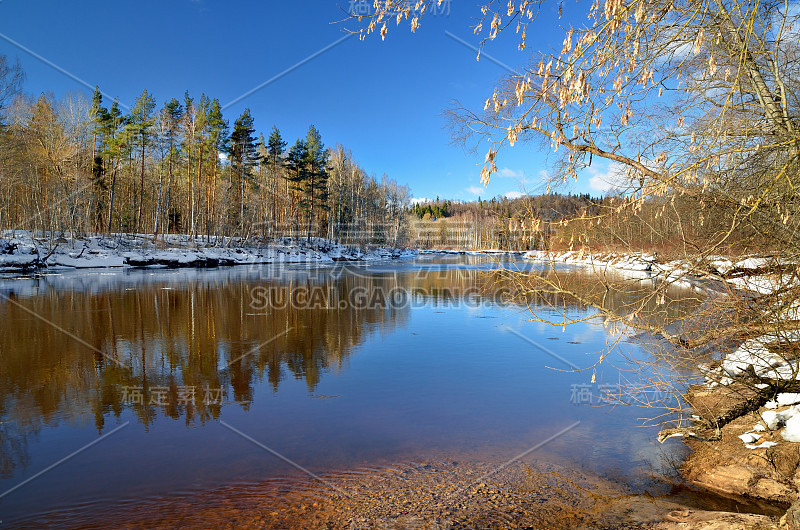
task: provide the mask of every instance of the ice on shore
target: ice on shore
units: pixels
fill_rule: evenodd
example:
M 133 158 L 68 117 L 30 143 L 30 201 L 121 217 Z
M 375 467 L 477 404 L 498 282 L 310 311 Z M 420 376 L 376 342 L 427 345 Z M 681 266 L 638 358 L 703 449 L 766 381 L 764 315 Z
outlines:
M 723 258 L 718 258 L 720 259 L 715 259 L 709 262 L 709 265 L 720 274 L 726 274 L 734 268 L 734 264 L 730 260 Z
M 729 377 L 735 377 L 744 373 L 751 365 L 757 374 L 763 376 L 782 377 L 793 372 L 789 364 L 781 355 L 769 351 L 764 345 L 774 339 L 769 334 L 746 341 L 734 351 L 728 354 L 722 363 L 721 370 L 723 374 Z
M 613 253 L 596 255 L 579 250 L 553 253 L 545 251 L 529 251 L 524 254 L 524 258 L 533 260 L 564 263 L 622 270 L 646 272 L 651 271 L 656 260 L 656 256 L 649 254 L 619 254 Z

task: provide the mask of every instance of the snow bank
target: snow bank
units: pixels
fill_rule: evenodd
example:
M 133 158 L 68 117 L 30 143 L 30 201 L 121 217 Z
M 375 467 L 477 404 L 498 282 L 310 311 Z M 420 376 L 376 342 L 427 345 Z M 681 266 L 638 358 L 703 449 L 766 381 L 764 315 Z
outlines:
M 529 251 L 524 254 L 525 259 L 582 265 L 623 270 L 647 272 L 651 271 L 656 260 L 655 255 L 645 254 L 620 254 L 612 253 L 595 255 L 579 250 L 553 253 L 545 251 Z
M 776 400 L 778 405 L 781 406 L 793 405 L 799 403 L 800 403 L 800 393 L 779 393 Z
M 21 271 L 48 268 L 88 269 L 131 266 L 138 267 L 212 267 L 245 264 L 297 263 L 330 263 L 336 261 L 373 261 L 412 257 L 417 254 L 413 250 L 386 248 L 364 250 L 339 244 L 322 238 L 302 239 L 281 238 L 275 241 L 247 243 L 235 238 L 210 238 L 171 234 L 165 235 L 154 242 L 152 234 L 118 234 L 108 238 L 99 236 L 69 238 L 36 237 L 27 231 L 0 232 L 0 271 Z
M 763 421 L 766 426 L 768 430 L 773 430 L 777 429 L 780 424 L 784 421 L 782 416 L 776 411 L 772 410 L 765 410 L 761 415 Z
M 713 370 L 704 365 L 697 366 L 699 370 L 705 375 L 706 384 L 710 387 L 721 385 L 725 386 L 732 383 L 736 377 L 743 375 L 751 367 L 758 376 L 773 379 L 787 380 L 800 379 L 800 368 L 794 359 L 778 352 L 770 352 L 766 345 L 770 343 L 788 339 L 800 339 L 796 333 L 784 333 L 780 337 L 776 334 L 765 334 L 756 338 L 747 340 L 735 350 L 724 357 L 720 366 Z M 800 403 L 800 393 L 782 393 L 777 396 L 776 400 L 766 403 L 766 408 L 773 408 Z

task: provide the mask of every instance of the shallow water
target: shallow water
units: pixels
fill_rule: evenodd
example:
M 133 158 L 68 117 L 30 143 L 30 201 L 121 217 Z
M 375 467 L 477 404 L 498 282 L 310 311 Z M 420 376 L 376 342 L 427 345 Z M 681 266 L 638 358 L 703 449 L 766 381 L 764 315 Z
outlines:
M 533 456 L 618 480 L 636 492 L 665 493 L 670 487 L 659 478 L 684 452 L 682 444 L 657 445 L 654 428 L 639 427 L 651 411 L 605 405 L 600 395 L 618 382 L 618 351 L 597 369 L 595 384 L 589 371 L 573 371 L 593 364 L 617 331 L 587 322 L 561 328 L 533 322 L 526 306 L 508 302 L 486 275 L 498 264 L 478 257 L 425 257 L 410 261 L 326 267 L 242 267 L 203 271 L 177 270 L 75 271 L 0 282 L 0 519 L 4 524 L 29 522 L 56 511 L 63 524 L 77 525 L 118 508 L 166 496 L 286 480 L 435 459 L 443 461 L 504 462 Z M 587 309 L 557 301 L 572 316 L 587 315 Z M 622 343 L 625 355 L 645 355 L 634 342 Z M 502 265 L 530 269 L 538 265 L 511 260 Z

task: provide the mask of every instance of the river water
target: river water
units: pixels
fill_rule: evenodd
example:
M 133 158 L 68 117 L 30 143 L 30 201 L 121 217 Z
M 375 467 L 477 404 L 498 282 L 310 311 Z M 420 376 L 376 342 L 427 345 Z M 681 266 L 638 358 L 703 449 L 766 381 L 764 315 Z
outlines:
M 542 266 L 512 258 L 431 256 L 387 263 L 326 266 L 242 267 L 211 270 L 166 270 L 74 271 L 3 280 L 0 286 L 0 520 L 6 525 L 33 523 L 55 518 L 68 527 L 111 516 L 118 507 L 210 490 L 319 477 L 346 470 L 369 469 L 435 459 L 448 462 L 505 462 L 533 457 L 617 480 L 634 492 L 669 493 L 671 466 L 685 454 L 682 443 L 657 444 L 657 428 L 642 428 L 642 420 L 656 413 L 628 406 L 609 406 L 603 394 L 618 385 L 621 356 L 647 355 L 637 343 L 594 321 L 559 327 L 531 321 L 530 307 L 507 299 L 510 289 L 491 282 L 491 271 L 499 266 L 534 272 Z M 528 299 L 540 313 L 558 319 L 558 310 L 579 318 L 591 310 L 565 300 L 541 300 Z M 598 368 L 589 370 L 609 343 L 620 343 Z M 560 272 L 581 279 L 581 272 Z M 689 295 L 675 289 L 674 299 Z

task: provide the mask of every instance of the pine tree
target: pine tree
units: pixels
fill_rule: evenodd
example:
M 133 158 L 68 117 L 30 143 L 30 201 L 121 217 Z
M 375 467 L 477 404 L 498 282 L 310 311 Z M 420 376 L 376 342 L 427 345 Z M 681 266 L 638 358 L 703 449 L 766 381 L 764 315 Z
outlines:
M 137 232 L 141 231 L 142 211 L 144 199 L 144 190 L 145 170 L 146 150 L 152 141 L 152 128 L 154 124 L 154 118 L 153 114 L 156 104 L 154 97 L 145 89 L 135 102 L 131 110 L 128 126 L 131 141 L 135 142 L 140 153 L 141 168 L 140 173 L 140 194 L 135 225 Z
M 292 236 L 294 236 L 294 232 L 298 227 L 298 214 L 296 202 L 296 192 L 304 193 L 305 182 L 307 179 L 307 168 L 305 162 L 307 158 L 307 147 L 305 142 L 301 139 L 297 139 L 294 145 L 289 149 L 286 159 L 286 166 L 287 170 L 285 177 L 292 191 L 290 206 L 290 214 L 292 218 Z
M 111 159 L 111 189 L 107 230 L 110 234 L 112 229 L 116 191 L 116 181 L 118 165 L 119 160 L 123 151 L 127 145 L 127 135 L 123 134 L 128 120 L 123 115 L 119 107 L 118 101 L 115 98 L 108 112 L 102 113 L 101 130 L 105 140 L 105 148 L 103 154 L 105 160 Z
M 167 150 L 167 187 L 163 210 L 169 213 L 171 210 L 171 199 L 174 158 L 178 153 L 178 137 L 180 130 L 180 123 L 185 111 L 177 99 L 173 98 L 165 104 L 162 114 L 162 118 L 166 132 Z M 156 217 L 157 216 L 155 228 L 154 239 L 158 235 L 160 228 L 162 214 L 159 206 Z M 161 204 L 161 191 L 159 188 L 159 205 Z
M 96 87 L 92 99 L 92 105 L 90 109 L 90 115 L 92 122 L 92 132 L 93 136 L 92 147 L 92 175 L 91 180 L 93 191 L 92 206 L 93 218 L 93 227 L 96 232 L 104 232 L 103 201 L 106 190 L 104 160 L 102 154 L 105 149 L 105 137 L 103 133 L 104 123 L 109 119 L 108 110 L 102 105 L 103 97 L 98 87 Z
M 246 108 L 240 117 L 235 121 L 232 133 L 228 141 L 228 153 L 231 165 L 231 175 L 235 179 L 238 192 L 239 212 L 238 226 L 243 230 L 245 217 L 245 188 L 246 182 L 253 182 L 252 169 L 258 164 L 260 157 L 257 150 L 256 139 L 253 135 L 255 131 L 253 118 L 248 107 Z
M 272 214 L 273 228 L 277 223 L 277 184 L 280 173 L 283 167 L 283 157 L 287 144 L 283 139 L 277 126 L 273 126 L 272 132 L 269 137 L 267 146 L 268 158 L 271 176 L 271 190 Z
M 196 132 L 196 117 L 194 101 L 190 96 L 187 89 L 184 96 L 184 112 L 183 116 L 184 138 L 184 147 L 187 159 L 187 191 L 188 195 L 187 206 L 189 220 L 187 226 L 189 233 L 194 234 L 195 230 L 194 219 L 195 214 L 194 209 L 195 205 L 194 200 L 194 186 L 192 164 Z
M 258 215 L 262 236 L 265 236 L 267 232 L 268 218 L 270 214 L 270 209 L 268 206 L 270 203 L 269 197 L 265 195 L 270 193 L 270 188 L 266 180 L 266 173 L 268 169 L 268 158 L 267 143 L 263 133 L 259 133 L 256 149 L 259 156 L 258 170 L 257 187 L 259 191 L 258 198 Z
M 228 122 L 224 119 L 219 101 L 216 98 L 211 101 L 206 120 L 206 126 L 208 134 L 207 145 L 212 166 L 212 170 L 209 180 L 207 191 L 207 234 L 210 238 L 215 217 L 216 201 L 217 176 L 220 162 L 219 154 L 227 151 Z
M 304 190 L 306 194 L 308 213 L 308 224 L 307 239 L 311 241 L 311 231 L 315 216 L 315 209 L 324 209 L 327 203 L 328 160 L 329 154 L 322 141 L 320 133 L 314 126 L 310 124 L 305 142 L 306 150 L 304 162 L 307 168 L 306 181 L 304 185 Z

